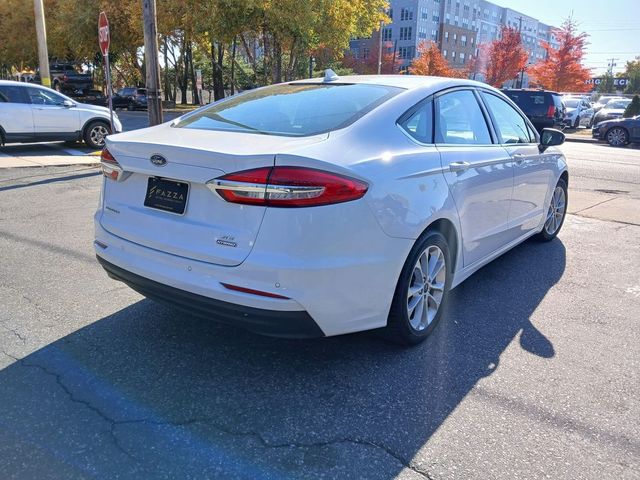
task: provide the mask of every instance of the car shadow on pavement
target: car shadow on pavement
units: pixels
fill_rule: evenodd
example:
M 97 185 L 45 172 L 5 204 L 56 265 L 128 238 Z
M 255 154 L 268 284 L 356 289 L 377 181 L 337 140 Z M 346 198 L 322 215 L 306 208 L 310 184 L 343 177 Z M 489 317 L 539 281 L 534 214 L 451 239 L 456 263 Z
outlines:
M 558 238 L 547 245 L 528 241 L 481 270 L 453 291 L 446 317 L 426 342 L 414 348 L 403 348 L 384 342 L 372 333 L 305 341 L 266 338 L 198 319 L 144 299 L 53 343 L 0 371 L 0 456 L 5 478 L 114 478 L 317 478 L 322 474 L 330 478 L 394 478 L 402 469 L 420 479 L 430 468 L 415 456 L 479 381 L 499 369 L 501 353 L 519 336 L 521 348 L 546 359 L 554 356 L 553 344 L 529 320 L 549 289 L 559 281 L 565 268 L 565 247 Z

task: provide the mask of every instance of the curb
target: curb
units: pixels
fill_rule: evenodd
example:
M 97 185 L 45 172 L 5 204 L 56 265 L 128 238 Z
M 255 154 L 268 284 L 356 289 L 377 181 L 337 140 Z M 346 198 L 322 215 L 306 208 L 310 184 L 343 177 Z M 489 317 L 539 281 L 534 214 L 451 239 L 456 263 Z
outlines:
M 566 142 L 567 141 L 582 143 L 589 143 L 596 144 L 600 142 L 596 139 L 591 138 L 587 137 L 576 136 L 566 135 L 565 138 Z

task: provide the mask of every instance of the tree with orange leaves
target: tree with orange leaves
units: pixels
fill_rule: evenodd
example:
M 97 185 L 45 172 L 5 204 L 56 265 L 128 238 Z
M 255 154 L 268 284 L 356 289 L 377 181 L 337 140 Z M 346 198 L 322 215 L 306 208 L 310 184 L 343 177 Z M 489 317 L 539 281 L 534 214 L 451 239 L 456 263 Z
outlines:
M 440 52 L 436 44 L 432 41 L 422 41 L 418 47 L 418 56 L 414 59 L 409 67 L 409 72 L 414 75 L 442 76 L 445 77 L 459 77 L 461 74 L 453 70 L 447 61 Z
M 582 65 L 588 36 L 585 32 L 577 33 L 577 25 L 571 18 L 567 18 L 559 29 L 555 30 L 554 34 L 558 41 L 560 47 L 556 50 L 546 41 L 542 45 L 546 52 L 546 58 L 538 62 L 527 71 L 532 78 L 532 84 L 548 90 L 578 92 L 591 90 L 591 87 L 586 82 L 591 76 L 590 70 Z
M 480 73 L 484 75 L 486 83 L 499 88 L 507 81 L 514 78 L 521 70 L 525 68 L 528 58 L 528 54 L 522 44 L 520 32 L 512 27 L 502 26 L 500 37 L 489 44 L 484 44 L 479 47 L 479 52 L 477 58 L 473 59 L 471 63 L 470 70 L 474 73 Z
M 365 58 L 356 58 L 349 51 L 345 54 L 341 64 L 346 68 L 350 68 L 357 74 L 377 74 L 378 68 L 378 50 L 376 47 L 375 51 L 370 51 Z M 398 72 L 401 65 L 401 61 L 394 57 L 392 42 L 386 42 L 383 44 L 382 57 L 381 74 L 393 74 Z M 372 42 L 377 46 L 378 42 Z

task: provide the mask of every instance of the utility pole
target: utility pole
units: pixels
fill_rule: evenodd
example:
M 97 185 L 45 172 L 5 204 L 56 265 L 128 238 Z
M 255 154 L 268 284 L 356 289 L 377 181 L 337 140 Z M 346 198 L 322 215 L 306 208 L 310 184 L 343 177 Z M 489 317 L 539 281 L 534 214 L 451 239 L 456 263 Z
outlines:
M 382 57 L 383 39 L 382 41 L 383 34 L 383 30 L 384 22 L 380 20 L 379 39 L 378 59 L 378 63 L 377 74 L 379 75 L 381 74 L 382 64 Z
M 157 29 L 156 0 L 142 0 L 143 6 L 143 22 L 146 75 L 146 82 L 148 105 L 148 114 L 150 126 L 159 125 L 163 120 L 162 103 L 160 81 L 160 73 L 158 57 L 158 42 Z
M 617 64 L 615 62 L 620 59 L 618 58 L 613 58 L 609 59 L 608 67 L 608 71 L 609 75 L 613 75 L 613 66 L 614 68 Z
M 45 23 L 43 0 L 34 0 L 34 4 L 35 22 L 38 46 L 39 68 L 40 77 L 42 86 L 51 87 L 47 42 L 46 28 Z

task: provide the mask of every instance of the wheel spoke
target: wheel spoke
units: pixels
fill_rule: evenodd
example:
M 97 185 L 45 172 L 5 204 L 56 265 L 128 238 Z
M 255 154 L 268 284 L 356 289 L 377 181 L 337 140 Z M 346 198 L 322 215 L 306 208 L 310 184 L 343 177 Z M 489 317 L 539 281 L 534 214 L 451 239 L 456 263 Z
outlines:
M 445 285 L 444 282 L 441 282 L 439 283 L 432 283 L 431 286 L 431 290 L 441 291 L 445 291 L 444 290 Z
M 424 286 L 425 285 L 421 284 L 416 283 L 416 284 L 410 286 L 409 289 L 408 294 L 408 298 L 410 298 L 414 297 L 420 292 L 421 292 Z

